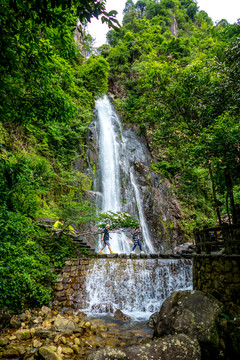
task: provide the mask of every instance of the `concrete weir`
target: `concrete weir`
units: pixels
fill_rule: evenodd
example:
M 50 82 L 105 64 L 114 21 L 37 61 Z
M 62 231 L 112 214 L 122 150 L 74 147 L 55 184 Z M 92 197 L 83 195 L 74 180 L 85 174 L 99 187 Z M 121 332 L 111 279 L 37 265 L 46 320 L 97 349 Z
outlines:
M 67 260 L 62 272 L 57 278 L 54 306 L 70 307 L 84 311 L 88 315 L 101 315 L 113 313 L 118 309 L 122 310 L 126 314 L 137 320 L 149 319 L 151 314 L 159 310 L 164 300 L 174 291 L 186 289 L 192 289 L 192 261 L 190 256 L 181 257 L 177 255 L 166 256 L 156 254 L 148 255 L 137 255 L 115 254 L 111 255 L 101 255 L 96 258 L 72 259 Z

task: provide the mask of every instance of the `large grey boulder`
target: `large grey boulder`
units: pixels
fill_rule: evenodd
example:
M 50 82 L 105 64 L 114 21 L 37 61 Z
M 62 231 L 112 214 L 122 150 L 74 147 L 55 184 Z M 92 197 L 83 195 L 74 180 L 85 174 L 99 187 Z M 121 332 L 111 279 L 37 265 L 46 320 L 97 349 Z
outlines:
M 219 348 L 219 338 L 218 327 L 219 317 L 223 310 L 223 304 L 210 295 L 199 291 L 194 291 L 186 290 L 184 291 L 174 292 L 171 296 L 166 299 L 160 310 L 154 332 L 154 337 L 163 337 L 170 334 L 185 334 L 197 338 L 204 353 L 209 355 Z
M 140 345 L 128 347 L 121 349 L 116 349 L 108 347 L 104 349 L 97 351 L 93 353 L 88 356 L 87 360 L 150 360 L 170 360 L 174 359 L 183 360 L 201 360 L 201 354 L 200 347 L 197 340 L 189 337 L 183 334 L 178 334 L 180 335 L 167 336 L 163 339 L 153 341 L 144 345 Z
M 74 331 L 77 327 L 76 323 L 73 320 L 65 318 L 60 315 L 58 315 L 54 322 L 54 327 L 55 325 L 56 330 L 61 331 L 65 331 L 69 330 L 70 331 Z

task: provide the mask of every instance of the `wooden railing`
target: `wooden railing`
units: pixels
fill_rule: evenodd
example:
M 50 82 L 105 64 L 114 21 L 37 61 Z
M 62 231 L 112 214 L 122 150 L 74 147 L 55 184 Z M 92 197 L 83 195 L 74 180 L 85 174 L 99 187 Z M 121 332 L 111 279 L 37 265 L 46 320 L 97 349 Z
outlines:
M 214 252 L 218 252 L 222 250 L 223 253 L 228 255 L 235 254 L 240 254 L 240 223 L 235 225 L 225 225 L 220 227 L 204 228 L 201 230 L 195 230 L 194 233 L 196 248 L 196 253 L 199 254 L 201 253 L 210 254 Z

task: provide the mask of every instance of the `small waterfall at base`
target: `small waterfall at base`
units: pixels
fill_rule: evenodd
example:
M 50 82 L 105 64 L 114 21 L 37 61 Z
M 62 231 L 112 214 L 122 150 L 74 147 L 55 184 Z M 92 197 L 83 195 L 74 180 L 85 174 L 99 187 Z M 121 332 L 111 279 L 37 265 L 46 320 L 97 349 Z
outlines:
M 88 314 L 95 315 L 113 313 L 116 309 L 120 309 L 126 314 L 137 321 L 147 320 L 151 314 L 159 310 L 164 300 L 174 291 L 186 289 L 192 289 L 192 260 L 184 259 L 96 259 L 92 261 L 91 266 L 86 277 L 86 282 L 85 305 L 83 311 Z

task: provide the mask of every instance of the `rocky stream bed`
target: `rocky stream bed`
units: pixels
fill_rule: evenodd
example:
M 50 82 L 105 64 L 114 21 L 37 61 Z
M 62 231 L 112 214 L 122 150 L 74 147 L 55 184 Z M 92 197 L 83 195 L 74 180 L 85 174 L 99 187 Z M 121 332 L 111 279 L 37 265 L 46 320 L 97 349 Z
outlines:
M 118 310 L 114 316 L 108 316 L 96 318 L 90 318 L 80 311 L 66 309 L 60 312 L 51 309 L 48 307 L 44 306 L 39 310 L 28 310 L 21 314 L 10 317 L 9 313 L 5 311 L 5 323 L 6 327 L 2 328 L 0 335 L 0 359 L 44 359 L 48 360 L 69 359 L 83 360 L 87 358 L 89 354 L 97 350 L 108 346 L 117 348 L 146 343 L 152 340 L 152 330 L 144 323 L 137 323 L 130 321 L 131 319 L 125 316 Z
M 172 293 L 164 302 L 159 312 L 152 315 L 148 323 L 137 323 L 125 315 L 119 310 L 109 316 L 96 318 L 89 318 L 83 312 L 70 309 L 62 309 L 58 311 L 45 306 L 38 310 L 28 310 L 21 314 L 15 315 L 10 314 L 7 309 L 1 309 L 0 314 L 0 359 L 31 360 L 62 360 L 66 359 L 83 360 L 182 360 L 202 360 L 217 359 L 236 360 L 240 358 L 240 318 L 228 319 L 224 316 L 224 305 L 213 297 L 200 291 L 185 290 Z

